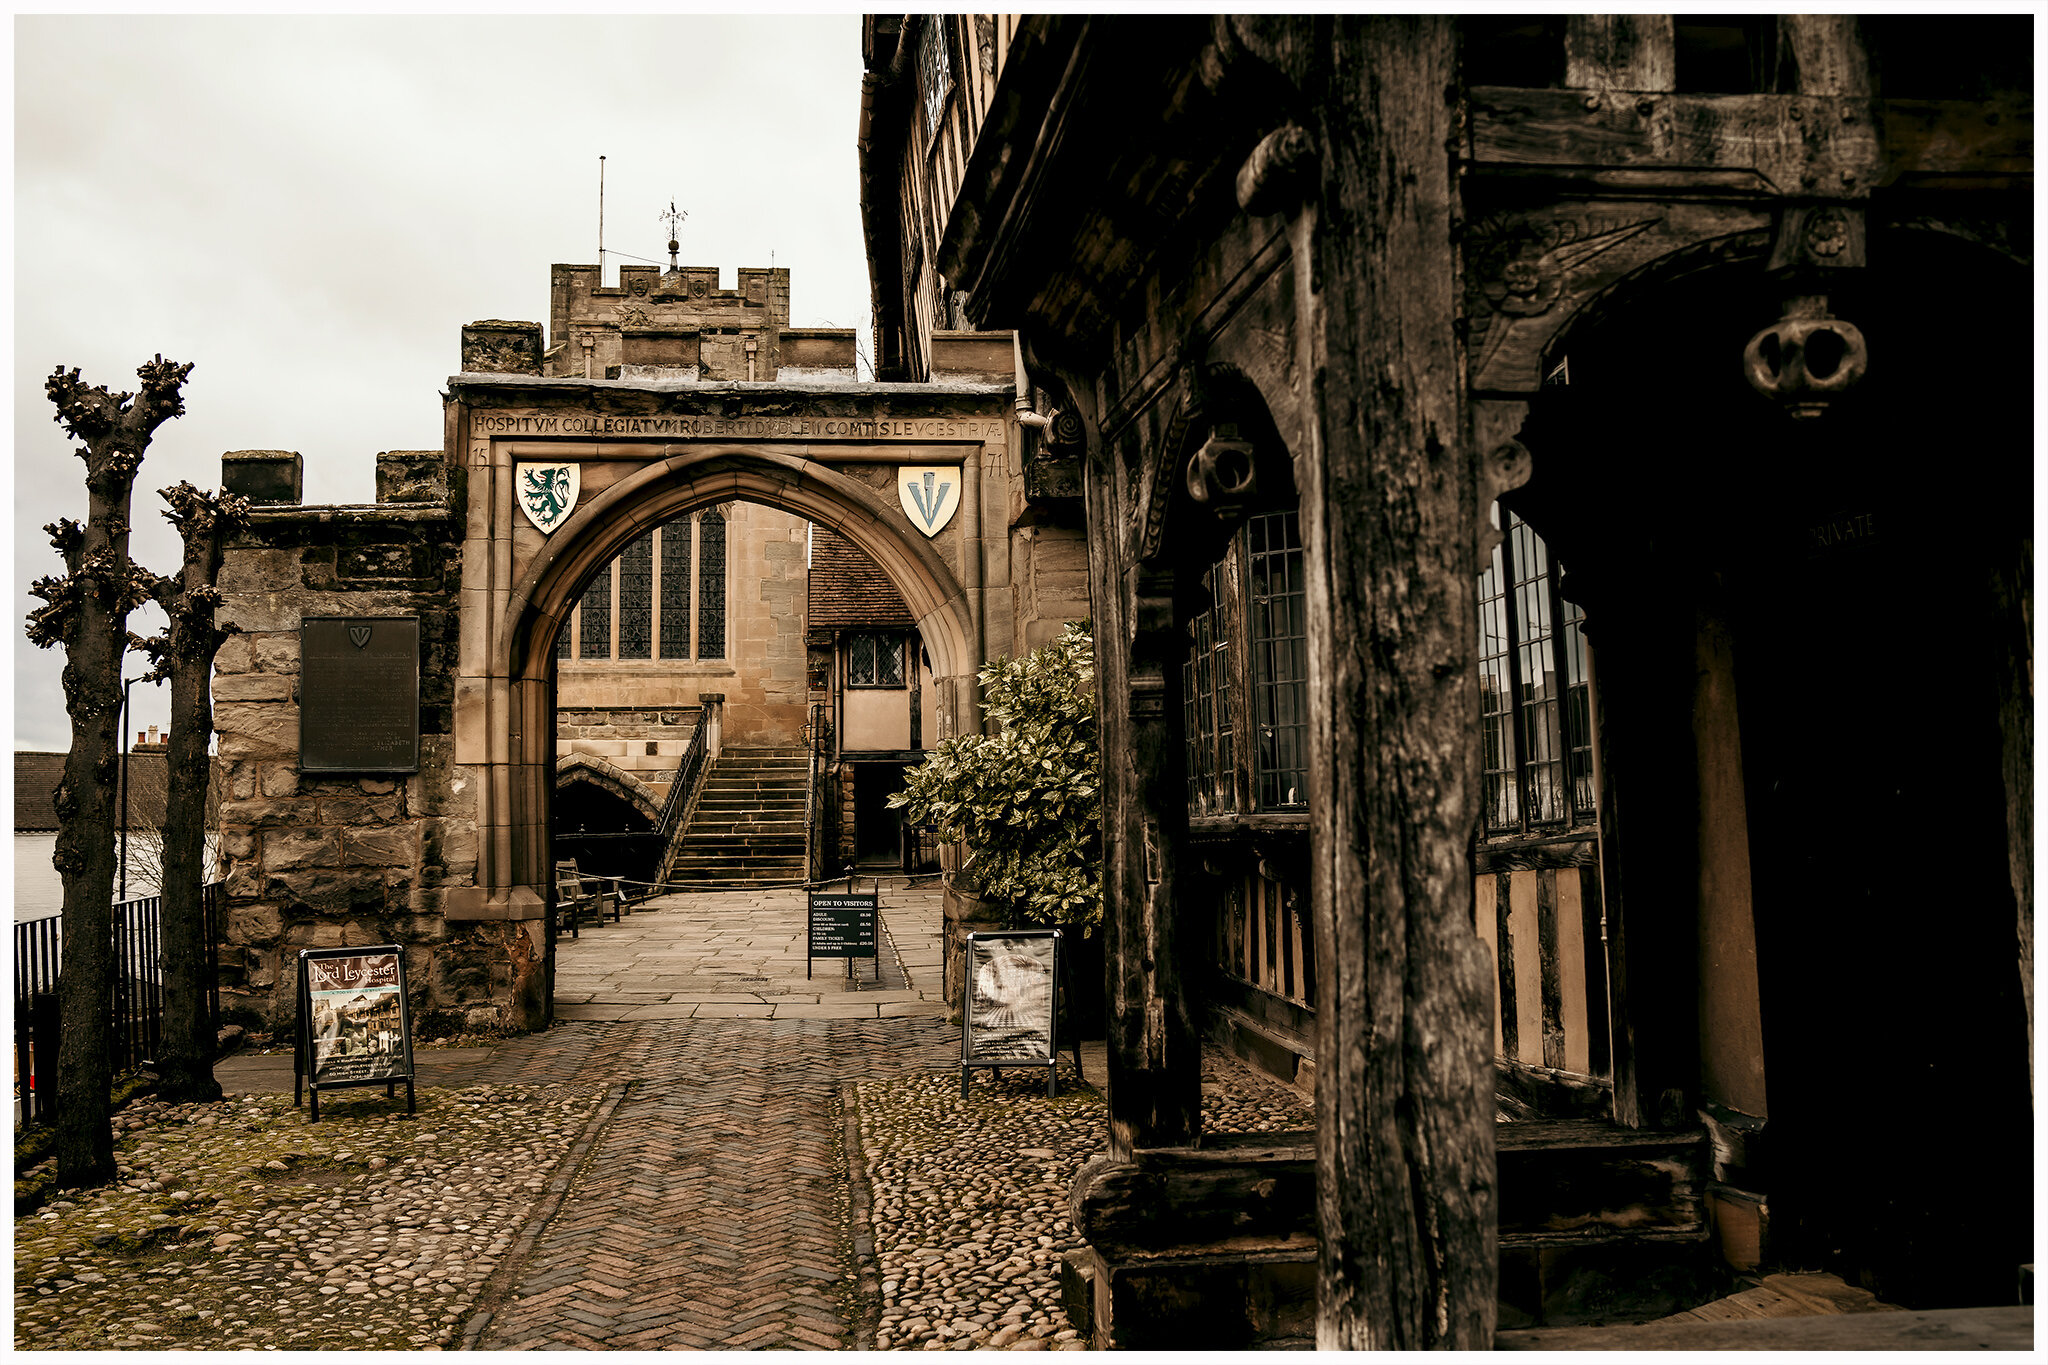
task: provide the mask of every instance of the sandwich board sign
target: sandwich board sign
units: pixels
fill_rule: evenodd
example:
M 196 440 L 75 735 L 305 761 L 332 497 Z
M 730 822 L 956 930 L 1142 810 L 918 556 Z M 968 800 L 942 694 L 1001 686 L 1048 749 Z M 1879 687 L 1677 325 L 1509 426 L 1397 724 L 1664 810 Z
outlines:
M 878 920 L 879 890 L 853 894 L 849 876 L 849 890 L 845 892 L 813 892 L 808 895 L 807 936 L 807 979 L 811 973 L 811 959 L 819 957 L 840 957 L 847 959 L 847 975 L 852 976 L 854 958 L 875 959 L 877 981 L 880 975 L 878 948 Z
M 972 1067 L 990 1068 L 999 1076 L 1001 1067 L 1047 1067 L 1049 1096 L 1057 1094 L 1057 1033 L 1062 933 L 1055 929 L 969 934 L 966 943 L 966 978 L 963 1011 L 961 1097 L 968 1095 Z M 1077 1041 L 1072 1047 L 1078 1080 L 1081 1064 Z
M 407 1089 L 407 1113 L 416 1112 L 408 998 L 402 947 L 388 945 L 304 950 L 299 954 L 297 1035 L 295 1050 L 294 1105 L 298 1105 L 302 1081 L 310 1098 L 310 1122 L 318 1123 L 320 1090 L 382 1084 L 391 1098 L 401 1080 Z

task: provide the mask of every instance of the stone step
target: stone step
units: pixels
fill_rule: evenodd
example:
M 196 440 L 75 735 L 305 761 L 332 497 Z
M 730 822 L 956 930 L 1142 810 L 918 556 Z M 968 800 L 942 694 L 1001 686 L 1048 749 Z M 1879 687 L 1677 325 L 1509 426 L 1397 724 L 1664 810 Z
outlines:
M 670 880 L 692 882 L 708 882 L 749 878 L 803 880 L 807 870 L 803 861 L 780 860 L 752 863 L 678 864 L 670 870 Z
M 803 841 L 805 830 L 801 821 L 757 822 L 734 821 L 728 822 L 700 822 L 692 828 L 690 837 L 693 842 L 698 838 L 718 838 L 745 837 Z

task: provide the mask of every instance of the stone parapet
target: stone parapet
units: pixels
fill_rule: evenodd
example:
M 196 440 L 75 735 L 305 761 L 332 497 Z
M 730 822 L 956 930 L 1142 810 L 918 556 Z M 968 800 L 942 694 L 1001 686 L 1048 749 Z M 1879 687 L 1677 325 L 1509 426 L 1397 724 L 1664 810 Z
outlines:
M 542 365 L 542 329 L 538 322 L 483 320 L 465 325 L 461 330 L 461 371 L 472 373 L 540 374 Z
M 299 452 L 279 450 L 243 450 L 226 452 L 222 456 L 222 488 L 224 493 L 246 498 L 254 505 L 299 504 L 303 495 L 303 460 Z

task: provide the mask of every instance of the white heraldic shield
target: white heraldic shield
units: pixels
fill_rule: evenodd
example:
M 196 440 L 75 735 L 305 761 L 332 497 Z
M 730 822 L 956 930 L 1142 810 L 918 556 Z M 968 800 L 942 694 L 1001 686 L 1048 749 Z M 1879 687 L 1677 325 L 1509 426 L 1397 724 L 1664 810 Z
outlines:
M 533 525 L 546 535 L 566 520 L 575 507 L 580 490 L 580 466 L 573 462 L 560 463 L 518 463 L 515 468 L 516 489 L 520 505 Z
M 898 467 L 897 479 L 899 500 L 907 516 L 928 537 L 933 537 L 950 522 L 959 505 L 962 469 L 957 467 Z

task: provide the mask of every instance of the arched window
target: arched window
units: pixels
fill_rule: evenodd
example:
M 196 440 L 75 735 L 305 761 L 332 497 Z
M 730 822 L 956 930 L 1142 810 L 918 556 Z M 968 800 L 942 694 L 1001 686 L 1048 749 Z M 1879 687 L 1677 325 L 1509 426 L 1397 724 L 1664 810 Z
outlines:
M 697 657 L 703 660 L 726 658 L 726 527 L 724 519 L 715 507 L 704 512 L 699 523 Z
M 677 517 L 631 542 L 592 582 L 556 639 L 555 657 L 593 662 L 616 660 L 720 661 L 726 657 L 726 522 L 720 511 Z

